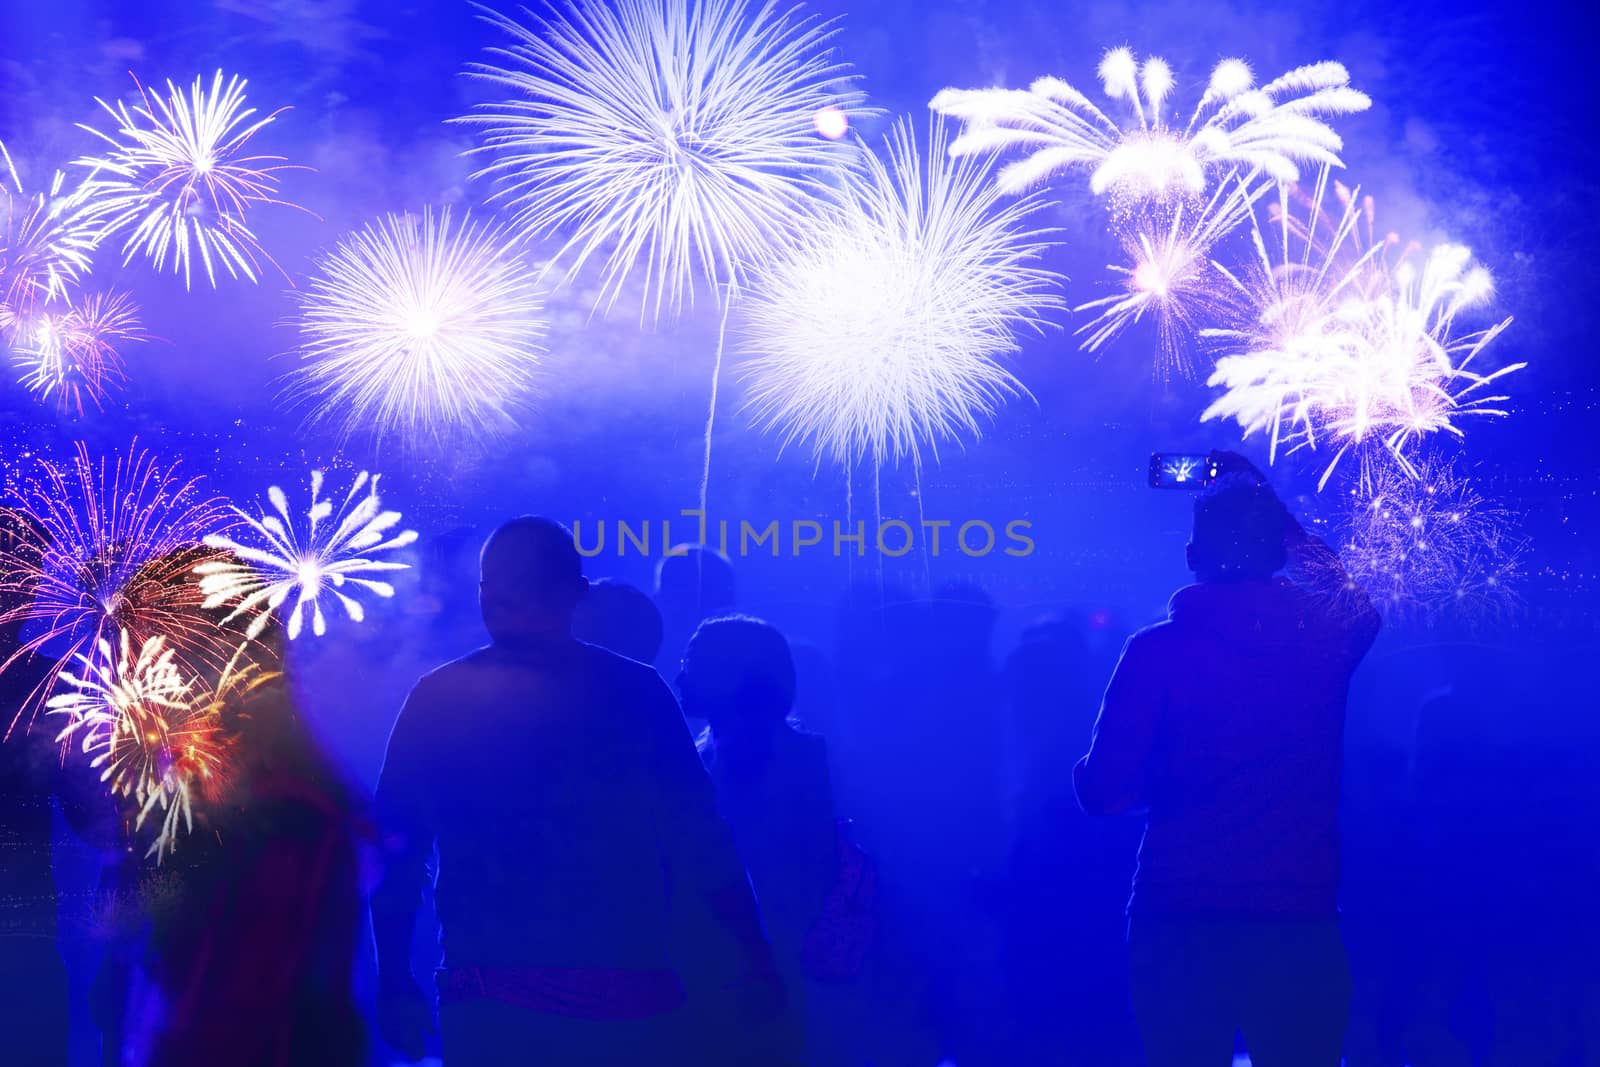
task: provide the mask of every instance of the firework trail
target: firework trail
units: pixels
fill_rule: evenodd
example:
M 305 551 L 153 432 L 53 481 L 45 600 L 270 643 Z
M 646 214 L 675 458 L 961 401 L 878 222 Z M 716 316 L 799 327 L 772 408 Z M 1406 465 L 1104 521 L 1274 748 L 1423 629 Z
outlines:
M 579 0 L 570 7 L 545 6 L 531 27 L 492 12 L 484 17 L 512 40 L 492 52 L 495 62 L 473 66 L 474 76 L 511 94 L 460 120 L 481 129 L 481 150 L 494 158 L 478 175 L 494 178 L 523 232 L 568 235 L 556 259 L 570 258 L 569 278 L 592 257 L 604 258 L 599 303 L 613 305 L 627 280 L 642 271 L 644 308 L 677 310 L 692 296 L 697 276 L 711 283 L 714 295 L 786 243 L 851 148 L 819 135 L 820 118 L 857 115 L 863 98 L 828 51 L 835 23 L 739 0 Z
M 36 311 L 17 327 L 12 345 L 13 356 L 24 386 L 43 401 L 53 401 L 60 410 L 83 414 L 86 400 L 98 409 L 111 390 L 125 380 L 118 346 L 150 339 L 140 324 L 137 307 L 126 293 L 92 293 L 56 310 Z
M 920 464 L 920 450 L 947 437 L 981 433 L 981 423 L 1006 397 L 1026 392 L 999 360 L 1015 351 L 1018 331 L 1043 328 L 1043 313 L 1063 306 L 1052 290 L 1060 277 L 1034 265 L 1049 237 L 1030 222 L 1040 203 L 1032 197 L 1004 203 L 981 164 L 948 157 L 943 123 L 933 123 L 931 158 L 924 159 L 910 125 L 900 123 L 888 140 L 888 163 L 868 153 L 843 205 L 806 234 L 797 250 L 765 271 L 749 304 L 747 342 L 754 357 L 742 368 L 750 384 L 750 405 L 760 422 L 783 433 L 783 443 L 809 442 L 819 462 L 824 452 L 845 465 L 869 456 L 875 464 L 909 455 Z
M 1204 194 L 1210 177 L 1230 169 L 1259 170 L 1279 182 L 1297 182 L 1301 163 L 1341 166 L 1342 141 L 1324 119 L 1366 110 L 1370 98 L 1349 86 L 1348 72 L 1337 62 L 1323 62 L 1297 68 L 1258 88 L 1249 65 L 1238 59 L 1225 59 L 1214 68 L 1204 92 L 1185 123 L 1165 110 L 1177 80 L 1168 62 L 1152 56 L 1140 64 L 1127 47 L 1106 51 L 1098 70 L 1105 96 L 1125 103 L 1128 117 L 1118 125 L 1076 87 L 1056 77 L 1039 78 L 1028 90 L 945 88 L 929 104 L 934 110 L 966 122 L 965 132 L 949 148 L 955 155 L 1023 150 L 1029 155 L 1002 168 L 997 179 L 1006 192 L 1018 192 L 1037 186 L 1065 169 L 1091 168 L 1090 188 L 1096 195 L 1109 194 L 1122 203 Z
M 402 521 L 400 512 L 382 510 L 376 475 L 360 472 L 341 504 L 322 496 L 324 473 L 315 469 L 311 475 L 310 504 L 298 523 L 284 491 L 275 485 L 267 490 L 272 512 L 262 509 L 259 517 L 238 510 L 251 536 L 245 542 L 223 534 L 206 538 L 206 545 L 231 553 L 231 558 L 204 562 L 196 568 L 207 608 L 233 607 L 225 622 L 250 617 L 246 635 L 251 641 L 261 634 L 276 611 L 289 602 L 285 623 L 288 639 L 297 639 L 309 614 L 313 633 L 319 637 L 327 631 L 322 599 L 325 593 L 336 599 L 353 622 L 364 620 L 364 606 L 349 593 L 363 590 L 385 599 L 394 596 L 394 587 L 387 582 L 371 576 L 405 569 L 407 564 L 372 558 L 412 544 L 418 535 L 412 530 L 390 533 Z
M 1365 591 L 1374 604 L 1389 617 L 1433 622 L 1447 616 L 1502 615 L 1515 605 L 1515 581 L 1523 548 L 1510 513 L 1482 497 L 1454 464 L 1425 457 L 1408 470 L 1391 463 L 1378 466 L 1363 483 L 1351 484 L 1343 494 L 1333 533 L 1352 585 Z
M 100 639 L 93 654 L 76 654 L 72 665 L 60 672 L 61 691 L 47 702 L 47 713 L 68 718 L 56 740 L 74 740 L 115 796 L 132 800 L 136 814 L 135 829 L 141 828 L 153 813 L 160 812 L 160 829 L 149 853 L 159 855 L 175 846 L 179 826 L 192 831 L 194 800 L 216 790 L 224 773 L 225 754 L 217 716 L 201 685 L 189 674 L 173 648 L 159 634 L 137 644 L 125 629 L 116 644 Z
M 139 105 L 97 101 L 115 123 L 113 133 L 81 127 L 107 143 L 104 152 L 75 162 L 91 170 L 85 186 L 101 219 L 101 240 L 127 233 L 123 243 L 124 264 L 142 253 L 158 270 L 170 265 L 190 285 L 192 260 L 197 256 L 212 287 L 219 267 L 231 277 L 257 281 L 257 256 L 269 260 L 248 224 L 247 216 L 256 205 L 279 204 L 277 172 L 287 168 L 282 157 L 243 155 L 254 135 L 274 121 L 283 109 L 255 119 L 256 109 L 245 107 L 245 81 L 235 76 L 225 82 L 219 69 L 208 88 L 198 75 L 186 93 L 168 80 L 164 97 L 139 86 Z
M 96 242 L 96 218 L 82 187 L 66 188 L 64 174 L 56 172 L 48 189 L 28 195 L 6 147 L 0 141 L 0 157 L 5 165 L 7 182 L 0 177 L 0 333 L 11 340 L 42 305 L 66 299 L 68 287 L 89 271 Z
M 1509 318 L 1474 333 L 1457 330 L 1457 315 L 1485 303 L 1494 289 L 1486 269 L 1472 266 L 1470 251 L 1460 245 L 1440 245 L 1417 261 L 1408 253 L 1393 262 L 1386 254 L 1398 241 L 1370 239 L 1371 202 L 1333 182 L 1333 192 L 1344 207 L 1337 215 L 1324 209 L 1330 183 L 1324 170 L 1308 199 L 1309 215 L 1302 223 L 1289 211 L 1289 190 L 1282 188 L 1269 225 L 1253 227 L 1255 262 L 1235 283 L 1245 308 L 1240 325 L 1200 331 L 1224 350 L 1207 384 L 1225 390 L 1202 414 L 1202 419 L 1235 418 L 1246 433 L 1266 432 L 1274 459 L 1280 443 L 1310 449 L 1326 442 L 1336 449 L 1321 479 L 1324 485 L 1341 459 L 1353 450 L 1369 463 L 1368 445 L 1378 446 L 1403 469 L 1410 468 L 1406 453 L 1422 438 L 1441 431 L 1461 436 L 1457 420 L 1468 415 L 1504 415 L 1504 395 L 1486 395 L 1487 387 L 1526 365 L 1520 362 L 1483 374 L 1474 366 L 1483 350 L 1512 322 Z
M 347 434 L 358 429 L 439 435 L 454 429 L 494 430 L 514 425 L 517 402 L 531 392 L 545 327 L 535 273 L 517 247 L 497 228 L 476 226 L 467 218 L 454 227 L 447 209 L 439 214 L 393 216 L 348 237 L 318 263 L 317 272 L 299 297 L 303 366 L 294 376 L 294 391 L 316 403 L 316 419 L 338 419 Z
M 237 520 L 221 498 L 205 495 L 202 478 L 181 479 L 178 464 L 164 465 L 136 445 L 125 457 L 94 462 L 81 442 L 70 464 L 38 459 L 36 475 L 24 482 L 21 511 L 13 511 L 5 525 L 14 530 L 0 547 L 0 625 L 32 625 L 31 635 L 0 667 L 0 673 L 38 654 L 54 664 L 8 725 L 7 735 L 17 723 L 31 721 L 63 665 L 92 652 L 125 630 L 136 647 L 159 635 L 190 671 L 211 670 L 230 659 L 236 644 L 200 612 L 203 595 L 191 571 L 209 552 L 200 546 L 205 535 L 231 530 Z
M 1080 305 L 1074 312 L 1097 312 L 1094 318 L 1076 332 L 1087 336 L 1081 347 L 1091 353 L 1099 350 L 1148 316 L 1155 320 L 1159 342 L 1157 373 L 1162 377 L 1174 370 L 1187 374 L 1190 370 L 1189 346 L 1203 323 L 1218 321 L 1230 307 L 1236 291 L 1226 270 L 1211 259 L 1214 246 L 1249 218 L 1252 207 L 1267 188 L 1236 175 L 1223 181 L 1209 201 L 1197 209 L 1180 203 L 1170 212 L 1170 221 L 1164 222 L 1160 212 L 1143 213 L 1124 234 L 1123 241 L 1131 266 L 1109 265 L 1109 270 L 1123 278 L 1123 292 Z

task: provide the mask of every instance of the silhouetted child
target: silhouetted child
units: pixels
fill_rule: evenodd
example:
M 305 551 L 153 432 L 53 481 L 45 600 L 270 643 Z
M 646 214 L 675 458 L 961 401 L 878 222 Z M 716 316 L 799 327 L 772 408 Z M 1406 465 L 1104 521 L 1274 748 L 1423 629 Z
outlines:
M 654 664 L 663 644 L 663 621 L 661 612 L 648 595 L 636 587 L 616 579 L 606 578 L 591 582 L 588 592 L 575 609 L 572 622 L 573 636 L 582 641 L 604 648 L 641 663 Z

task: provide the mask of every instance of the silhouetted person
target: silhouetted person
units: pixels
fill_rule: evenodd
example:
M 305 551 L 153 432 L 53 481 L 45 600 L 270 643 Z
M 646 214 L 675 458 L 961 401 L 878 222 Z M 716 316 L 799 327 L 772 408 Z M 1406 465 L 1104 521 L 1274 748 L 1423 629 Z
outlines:
M 1010 1062 L 1038 1067 L 1088 1064 L 1103 1067 L 1139 1063 L 1138 1043 L 1128 998 L 1124 911 L 1138 829 L 1124 821 L 1091 819 L 1079 809 L 1072 792 L 1071 771 L 1093 722 L 1094 660 L 1081 623 L 1058 616 L 1028 627 L 1005 664 L 1004 678 L 1020 782 L 1012 804 L 1011 841 L 1002 914 L 1001 968 L 1011 1020 Z
M 585 597 L 578 604 L 572 620 L 573 636 L 580 640 L 609 650 L 641 663 L 654 664 L 663 643 L 663 618 L 654 601 L 640 589 L 622 581 L 608 578 L 592 582 Z
M 1236 1032 L 1242 1033 L 1256 1067 L 1337 1067 L 1348 1011 L 1351 982 L 1338 928 L 1339 839 L 1338 814 L 1345 706 L 1350 677 L 1375 636 L 1379 619 L 1363 597 L 1326 595 L 1348 584 L 1332 551 L 1304 533 L 1249 462 L 1230 457 L 1233 470 L 1196 500 L 1188 563 L 1198 582 L 1174 594 L 1168 619 L 1131 637 L 1106 691 L 1089 752 L 1075 769 L 1074 784 L 1083 809 L 1095 814 L 1145 814 L 1146 828 L 1130 903 L 1129 954 L 1134 1003 L 1150 1067 L 1223 1067 L 1231 1062 Z M 1274 576 L 1286 563 L 1321 580 L 1317 589 Z
M 99 847 L 110 847 L 114 837 L 114 812 L 97 787 L 96 775 L 78 759 L 69 760 L 54 739 L 59 722 L 26 713 L 50 672 L 46 658 L 23 651 L 22 629 L 32 601 L 32 591 L 21 576 L 36 567 L 46 548 L 43 529 L 23 512 L 0 507 L 0 571 L 17 571 L 0 577 L 0 695 L 0 903 L 0 1016 L 0 1041 L 5 1061 L 46 1066 L 67 1063 L 69 1011 L 68 975 L 57 946 L 57 895 L 52 873 L 52 797 L 58 801 L 74 830 Z
M 195 802 L 194 829 L 182 835 L 159 867 L 146 860 L 144 873 L 163 888 L 141 902 L 150 929 L 139 955 L 128 1006 L 123 1063 L 143 1067 L 209 1067 L 222 1062 L 247 1067 L 356 1067 L 365 1062 L 366 1034 L 352 985 L 362 910 L 362 868 L 368 834 L 349 789 L 300 718 L 283 673 L 279 626 L 275 620 L 242 654 L 223 682 L 220 669 L 204 682 L 221 696 L 215 710 L 222 766 Z
M 657 663 L 664 677 L 672 677 L 678 667 L 687 641 L 702 621 L 735 611 L 737 601 L 735 575 L 731 561 L 715 549 L 706 545 L 680 544 L 658 562 L 655 577 L 655 601 L 661 613 L 664 626 L 663 640 Z
M 797 1056 L 804 1045 L 807 1026 L 803 958 L 806 935 L 821 914 L 837 869 L 837 836 L 826 745 L 820 736 L 798 730 L 787 721 L 795 698 L 796 672 L 789 645 L 779 630 L 757 619 L 734 616 L 703 622 L 689 642 L 677 681 L 686 714 L 704 718 L 710 726 L 704 754 L 717 790 L 719 800 L 753 884 L 789 996 L 784 1046 Z
M 378 788 L 378 813 L 390 847 L 388 868 L 372 905 L 380 973 L 380 1024 L 395 1047 L 414 1058 L 421 1053 L 427 1006 L 408 966 L 414 915 L 437 848 L 436 902 L 445 956 L 438 979 L 444 1055 L 452 1067 L 498 1064 L 696 1064 L 708 1062 L 722 1035 L 702 1034 L 705 1048 L 689 1050 L 680 1031 L 683 990 L 674 968 L 669 908 L 674 894 L 705 899 L 742 950 L 749 1013 L 774 1013 L 782 996 L 751 889 L 716 807 L 715 793 L 670 691 L 652 668 L 573 639 L 570 620 L 587 587 L 571 533 L 555 521 L 526 517 L 502 525 L 483 548 L 479 599 L 491 644 L 419 680 L 396 721 Z

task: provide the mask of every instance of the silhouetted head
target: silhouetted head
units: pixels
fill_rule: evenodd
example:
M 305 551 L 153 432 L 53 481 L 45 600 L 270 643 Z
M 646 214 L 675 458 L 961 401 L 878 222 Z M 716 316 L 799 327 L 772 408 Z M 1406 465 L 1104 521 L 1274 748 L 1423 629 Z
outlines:
M 794 703 L 797 672 L 788 642 L 778 630 L 766 622 L 751 617 L 731 616 L 708 620 L 700 625 L 688 643 L 678 681 L 686 715 L 707 719 L 720 745 L 730 737 L 737 739 L 770 733 L 784 723 Z
M 550 519 L 524 516 L 505 523 L 488 538 L 481 555 L 480 604 L 485 627 L 496 642 L 522 638 L 570 635 L 573 611 L 589 587 L 582 573 L 581 558 L 568 528 Z
M 663 622 L 661 613 L 651 598 L 637 587 L 609 577 L 591 583 L 587 594 L 578 605 L 573 615 L 572 632 L 579 639 L 643 663 L 653 663 L 660 650 L 663 639 Z
M 676 620 L 688 617 L 698 621 L 732 611 L 736 604 L 735 576 L 731 560 L 707 545 L 678 545 L 659 561 L 656 572 L 656 600 L 664 616 Z
M 1251 479 L 1224 477 L 1202 492 L 1195 502 L 1193 534 L 1187 549 L 1188 565 L 1201 582 L 1222 582 L 1267 579 L 1285 565 L 1286 510 L 1270 486 Z

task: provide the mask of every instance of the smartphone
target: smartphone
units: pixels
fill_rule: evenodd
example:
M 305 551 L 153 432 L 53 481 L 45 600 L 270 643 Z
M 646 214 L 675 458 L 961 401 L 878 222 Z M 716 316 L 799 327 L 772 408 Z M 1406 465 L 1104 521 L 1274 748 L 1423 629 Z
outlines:
M 1149 487 L 1160 489 L 1183 489 L 1202 490 L 1215 481 L 1220 471 L 1220 461 L 1216 454 L 1156 453 L 1151 456 L 1149 470 Z

